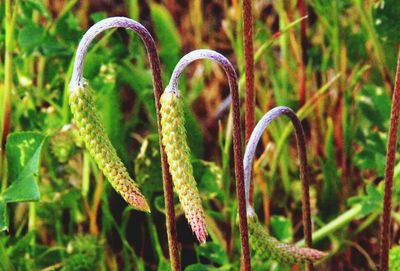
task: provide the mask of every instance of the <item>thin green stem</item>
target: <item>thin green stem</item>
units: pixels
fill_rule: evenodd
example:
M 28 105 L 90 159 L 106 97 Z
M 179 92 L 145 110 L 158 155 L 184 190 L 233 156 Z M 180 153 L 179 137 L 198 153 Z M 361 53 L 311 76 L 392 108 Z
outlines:
M 5 0 L 5 47 L 4 80 L 4 86 L 0 101 L 0 180 L 2 180 L 2 190 L 7 186 L 7 179 L 3 175 L 5 171 L 3 168 L 5 165 L 4 158 L 5 150 L 3 149 L 5 141 L 8 131 L 9 127 L 10 115 L 10 95 L 12 87 L 12 78 L 13 74 L 12 65 L 13 38 L 14 34 L 15 19 L 16 9 L 18 5 L 18 0 L 14 4 L 14 9 L 12 13 L 12 5 L 11 0 Z
M 319 241 L 324 238 L 345 226 L 357 217 L 362 213 L 362 207 L 360 204 L 356 204 L 350 209 L 341 215 L 318 230 L 313 233 L 312 236 L 312 241 L 315 242 Z M 304 246 L 305 244 L 304 238 L 296 243 L 296 245 L 300 246 Z
M 29 232 L 34 232 L 36 229 L 36 202 L 30 202 L 29 205 L 29 213 L 28 224 L 28 228 Z M 36 236 L 37 235 L 33 234 L 30 244 L 32 248 L 33 249 L 34 249 L 36 241 Z

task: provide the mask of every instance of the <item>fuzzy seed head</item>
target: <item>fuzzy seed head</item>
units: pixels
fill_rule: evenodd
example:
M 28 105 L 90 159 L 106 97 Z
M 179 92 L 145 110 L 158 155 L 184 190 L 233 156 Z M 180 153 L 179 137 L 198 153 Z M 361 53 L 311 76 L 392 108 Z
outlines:
M 140 191 L 136 183 L 130 177 L 125 167 L 120 159 L 106 134 L 105 129 L 95 109 L 93 100 L 92 91 L 88 86 L 83 86 L 70 91 L 70 104 L 76 125 L 79 131 L 80 135 L 83 139 L 89 152 L 113 187 L 123 197 L 126 202 L 137 210 L 149 212 L 150 210 L 145 198 Z
M 310 248 L 300 248 L 294 245 L 281 242 L 269 235 L 265 228 L 260 224 L 256 215 L 252 216 L 248 216 L 248 223 L 250 242 L 253 251 L 262 259 L 273 259 L 281 263 L 287 264 L 302 263 L 312 263 L 319 260 L 327 254 L 318 250 Z
M 200 243 L 205 243 L 207 235 L 204 212 L 196 182 L 193 176 L 193 169 L 190 160 L 190 151 L 187 143 L 186 132 L 184 126 L 184 119 L 182 102 L 175 91 L 165 91 L 161 97 L 161 110 L 162 144 L 164 145 L 173 182 L 187 220 Z

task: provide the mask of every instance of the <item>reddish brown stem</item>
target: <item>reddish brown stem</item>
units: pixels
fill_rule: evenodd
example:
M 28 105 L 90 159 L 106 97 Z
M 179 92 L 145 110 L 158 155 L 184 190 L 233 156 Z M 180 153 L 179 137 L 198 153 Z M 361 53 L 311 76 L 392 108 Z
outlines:
M 112 17 L 103 20 L 92 26 L 84 35 L 79 45 L 76 53 L 73 72 L 70 84 L 72 89 L 79 85 L 83 86 L 84 82 L 82 73 L 85 55 L 90 44 L 98 34 L 108 29 L 119 27 L 130 29 L 139 35 L 146 47 L 150 64 L 152 71 L 152 76 L 154 93 L 157 115 L 157 120 L 159 135 L 161 130 L 160 121 L 160 98 L 163 92 L 160 63 L 155 43 L 151 35 L 145 27 L 136 21 L 123 17 Z M 165 202 L 166 214 L 166 221 L 168 242 L 171 265 L 172 270 L 176 271 L 180 271 L 180 260 L 178 244 L 176 236 L 175 220 L 175 216 L 173 198 L 172 181 L 164 149 L 160 141 L 162 169 Z
M 302 186 L 302 215 L 304 235 L 307 247 L 312 248 L 312 230 L 310 206 L 309 185 L 309 177 L 307 163 L 307 157 L 305 136 L 302 124 L 294 111 L 287 107 L 283 106 L 279 106 L 274 108 L 267 112 L 257 124 L 253 131 L 246 148 L 245 155 L 243 161 L 245 173 L 246 202 L 247 206 L 247 212 L 249 213 L 254 212 L 249 201 L 249 191 L 252 167 L 256 148 L 262 134 L 271 122 L 278 117 L 282 115 L 285 115 L 290 118 L 295 129 L 295 133 L 297 142 L 298 156 L 300 167 L 300 178 Z M 313 269 L 312 262 L 307 265 L 308 270 Z
M 385 183 L 383 207 L 383 214 L 381 228 L 380 257 L 380 271 L 387 271 L 389 267 L 388 257 L 390 245 L 390 235 L 391 213 L 391 207 L 392 193 L 395 158 L 397 146 L 397 134 L 399 121 L 400 105 L 400 51 L 399 53 L 396 74 L 395 85 L 392 98 L 392 104 L 390 120 L 389 136 L 387 146 L 385 174 Z
M 253 46 L 252 7 L 251 0 L 243 0 L 243 21 L 244 43 L 245 66 L 246 88 L 246 94 L 245 99 L 246 99 L 245 122 L 245 134 L 246 142 L 248 141 L 251 135 L 252 131 L 254 127 L 254 109 L 255 105 L 254 84 L 254 57 Z
M 254 125 L 255 96 L 254 85 L 254 62 L 253 39 L 253 34 L 252 5 L 251 0 L 243 0 L 243 30 L 244 44 L 245 66 L 246 87 L 245 104 L 246 104 L 245 111 L 245 141 L 247 142 L 251 135 Z M 250 201 L 253 202 L 253 196 L 254 184 L 252 181 L 250 192 Z
M 187 65 L 196 60 L 203 59 L 207 59 L 212 60 L 221 65 L 227 76 L 232 99 L 231 107 L 233 114 L 233 138 L 234 158 L 235 174 L 239 216 L 239 226 L 242 251 L 242 266 L 244 271 L 250 271 L 251 269 L 249 244 L 245 194 L 244 181 L 244 174 L 242 160 L 243 155 L 242 150 L 242 146 L 240 120 L 240 102 L 238 90 L 238 85 L 236 72 L 233 66 L 227 58 L 215 51 L 203 49 L 205 50 L 195 50 L 182 57 L 176 66 L 171 76 L 170 82 L 167 87 L 176 91 L 178 90 L 179 77 Z

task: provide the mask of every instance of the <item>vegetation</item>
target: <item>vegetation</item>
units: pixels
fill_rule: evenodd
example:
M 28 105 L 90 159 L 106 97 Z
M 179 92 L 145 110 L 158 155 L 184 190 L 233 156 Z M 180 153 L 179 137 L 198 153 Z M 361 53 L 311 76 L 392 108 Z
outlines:
M 398 270 L 400 231 L 400 160 L 396 159 L 399 103 L 394 103 L 400 93 L 400 73 L 395 74 L 400 40 L 398 22 L 400 7 L 396 0 L 349 0 L 205 1 L 88 1 L 5 0 L 0 2 L 0 88 L 0 270 L 240 270 L 240 265 L 249 271 L 248 237 L 250 233 L 251 270 L 298 270 L 303 268 L 319 270 Z M 88 47 L 84 63 L 85 88 L 71 94 L 71 82 L 83 83 L 83 78 L 76 77 L 76 61 L 84 60 L 76 52 L 83 35 L 95 23 L 112 16 L 125 16 L 142 24 L 135 33 L 123 27 L 108 29 L 97 36 Z M 250 166 L 243 165 L 243 154 L 254 127 L 275 106 L 285 107 L 295 127 L 285 118 L 278 118 L 266 125 L 255 145 Z M 171 99 L 164 98 L 164 122 L 160 121 L 160 97 L 164 86 L 174 87 L 163 95 L 177 94 Z M 185 53 L 207 47 L 222 54 L 215 54 L 208 50 L 197 51 L 202 57 L 192 59 Z M 312 249 L 299 247 L 309 246 L 309 215 L 312 219 Z M 214 61 L 197 61 L 188 65 L 181 61 L 208 58 Z M 245 199 L 245 181 L 250 182 Z M 381 228 L 382 210 L 386 216 Z M 152 36 L 157 48 L 151 48 Z M 148 29 L 150 36 L 142 37 Z M 392 247 L 389 254 L 384 247 Z

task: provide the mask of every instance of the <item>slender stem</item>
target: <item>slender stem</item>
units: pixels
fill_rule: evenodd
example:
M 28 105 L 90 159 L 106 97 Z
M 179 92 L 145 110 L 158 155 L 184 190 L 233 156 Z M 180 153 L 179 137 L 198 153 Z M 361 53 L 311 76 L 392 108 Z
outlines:
M 4 88 L 0 98 L 0 164 L 0 179 L 2 182 L 2 188 L 4 189 L 7 184 L 7 180 L 4 175 L 6 162 L 5 164 L 4 160 L 5 150 L 4 151 L 5 140 L 7 136 L 9 130 L 11 110 L 10 107 L 10 95 L 12 87 L 12 77 L 13 73 L 12 64 L 12 59 L 13 41 L 16 9 L 18 5 L 18 2 L 14 3 L 14 9 L 12 13 L 12 7 L 11 0 L 5 0 L 5 47 L 4 80 Z
M 243 270 L 247 271 L 251 270 L 247 222 L 246 209 L 243 169 L 242 158 L 242 147 L 240 121 L 240 109 L 237 76 L 234 68 L 230 61 L 222 55 L 214 51 L 203 49 L 193 51 L 182 57 L 176 66 L 171 76 L 169 84 L 166 89 L 166 91 L 178 91 L 179 78 L 186 66 L 196 60 L 207 59 L 214 61 L 221 65 L 227 75 L 232 98 L 233 126 L 234 163 L 235 167 L 236 191 L 237 192 L 239 215 L 239 226 L 242 249 Z
M 254 127 L 254 109 L 255 105 L 254 76 L 254 71 L 253 32 L 252 26 L 253 22 L 252 17 L 252 5 L 251 0 L 243 0 L 243 24 L 244 44 L 245 66 L 246 88 L 246 93 L 245 100 L 246 98 L 245 125 L 245 134 L 246 142 L 248 141 L 251 135 L 252 131 Z
M 246 102 L 245 111 L 245 139 L 247 143 L 251 135 L 255 122 L 254 118 L 255 104 L 254 76 L 254 62 L 253 39 L 253 31 L 252 8 L 252 0 L 243 0 L 243 28 L 244 44 L 245 66 L 246 87 L 245 104 Z M 251 203 L 253 200 L 253 189 L 255 183 L 251 182 L 250 199 Z
M 37 231 L 36 230 L 36 202 L 29 202 L 29 206 L 28 223 L 28 228 L 29 232 Z M 36 234 L 34 234 L 31 240 L 30 244 L 32 247 L 32 249 L 35 249 L 36 238 Z
M 310 199 L 309 194 L 309 181 L 307 164 L 306 147 L 304 132 L 300 121 L 295 112 L 289 108 L 284 106 L 280 106 L 274 108 L 267 112 L 257 124 L 253 132 L 247 145 L 243 161 L 244 167 L 246 206 L 248 215 L 253 216 L 255 214 L 250 202 L 250 186 L 252 167 L 255 154 L 256 148 L 262 135 L 265 130 L 273 120 L 282 115 L 288 116 L 294 125 L 297 143 L 299 164 L 300 164 L 300 177 L 302 185 L 302 189 L 303 193 L 302 198 L 302 215 L 304 231 L 304 235 L 306 240 L 306 245 L 311 248 L 312 244 L 312 240 L 311 235 L 312 231 L 311 224 Z
M 111 28 L 121 27 L 130 29 L 137 33 L 144 43 L 147 51 L 152 72 L 152 76 L 154 91 L 155 102 L 156 106 L 158 131 L 161 131 L 160 122 L 160 100 L 163 90 L 159 58 L 157 52 L 155 43 L 151 35 L 145 27 L 136 21 L 123 17 L 112 17 L 103 20 L 92 26 L 84 35 L 79 45 L 76 53 L 74 67 L 70 85 L 72 91 L 79 86 L 83 86 L 84 82 L 83 77 L 83 66 L 86 53 L 90 44 L 99 33 Z M 178 244 L 176 236 L 175 215 L 173 199 L 172 180 L 170 175 L 166 156 L 160 139 L 161 160 L 162 164 L 163 180 L 166 214 L 166 221 L 169 251 L 172 270 L 180 270 L 180 260 Z
M 399 51 L 397 66 L 395 84 L 392 100 L 392 106 L 390 120 L 389 137 L 387 145 L 385 176 L 385 183 L 383 207 L 383 215 L 381 229 L 380 258 L 380 270 L 387 271 L 389 267 L 388 256 L 390 245 L 390 235 L 391 213 L 392 189 L 393 185 L 393 181 L 395 158 L 397 147 L 397 134 L 399 122 L 400 106 L 400 53 Z
M 344 213 L 337 217 L 332 221 L 327 224 L 312 234 L 313 240 L 315 242 L 319 241 L 341 228 L 345 225 L 349 223 L 356 218 L 362 213 L 362 208 L 361 204 L 356 204 L 350 209 Z M 301 246 L 303 246 L 305 242 L 304 240 L 301 240 L 296 243 L 296 245 Z

